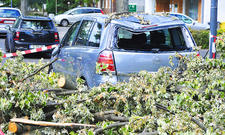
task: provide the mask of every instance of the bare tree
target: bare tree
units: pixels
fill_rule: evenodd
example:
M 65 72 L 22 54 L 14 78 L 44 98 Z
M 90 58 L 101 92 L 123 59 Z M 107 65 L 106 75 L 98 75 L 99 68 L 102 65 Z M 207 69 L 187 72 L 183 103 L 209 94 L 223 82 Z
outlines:
M 22 14 L 26 16 L 27 14 L 27 7 L 28 9 L 27 4 L 27 0 L 21 0 L 21 10 Z

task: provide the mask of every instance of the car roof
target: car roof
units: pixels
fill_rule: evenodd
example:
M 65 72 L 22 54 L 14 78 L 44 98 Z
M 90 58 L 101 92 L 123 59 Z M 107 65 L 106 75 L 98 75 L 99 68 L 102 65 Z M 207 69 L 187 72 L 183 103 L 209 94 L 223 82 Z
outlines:
M 51 21 L 51 18 L 47 17 L 37 16 L 21 16 L 21 19 L 26 20 L 44 20 Z
M 106 15 L 92 15 L 86 16 L 83 18 L 88 17 L 92 17 L 96 19 L 98 21 L 102 23 L 105 23 L 106 26 L 108 24 L 104 22 L 108 22 L 107 21 L 110 23 L 121 25 L 125 27 L 131 28 L 134 29 L 140 29 L 154 27 L 162 26 L 177 25 L 184 25 L 184 22 L 175 17 L 168 16 L 164 15 L 144 14 L 136 14 L 132 15 L 126 15 L 119 18 L 119 19 L 116 17 L 112 19 L 112 16 L 110 20 L 110 16 Z
M 75 8 L 72 9 L 99 9 L 101 8 L 91 7 L 77 7 Z
M 21 10 L 17 8 L 5 7 L 0 7 L 0 9 L 11 9 L 20 11 Z

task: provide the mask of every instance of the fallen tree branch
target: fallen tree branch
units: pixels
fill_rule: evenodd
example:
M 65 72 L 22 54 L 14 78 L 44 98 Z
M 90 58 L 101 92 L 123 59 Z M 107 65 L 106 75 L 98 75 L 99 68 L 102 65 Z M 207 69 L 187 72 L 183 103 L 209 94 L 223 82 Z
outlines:
M 196 119 L 191 116 L 189 116 L 192 122 L 193 122 L 199 126 L 200 128 L 206 132 L 207 130 L 207 129 L 200 121 Z M 175 115 L 175 113 L 168 110 L 167 107 L 164 106 L 157 103 L 156 102 L 156 107 L 160 109 L 164 110 L 174 115 Z
M 20 80 L 19 82 L 22 82 L 30 77 L 34 76 L 36 74 L 42 70 L 50 65 L 55 62 L 58 58 L 55 58 L 55 59 L 45 65 L 38 69 L 33 73 Z
M 118 116 L 113 115 L 115 114 L 109 114 L 107 115 L 95 116 L 95 119 L 105 121 L 105 120 L 114 121 L 128 122 L 129 120 L 129 118 Z
M 114 114 L 118 112 L 119 111 L 113 110 L 108 110 L 110 111 L 98 112 L 93 114 L 96 116 L 101 116 L 109 114 Z
M 154 132 L 144 132 L 137 135 L 156 135 L 160 134 L 156 131 Z
M 53 122 L 41 121 L 28 120 L 23 118 L 14 118 L 9 121 L 13 123 L 25 124 L 37 126 L 50 127 L 63 127 L 78 128 L 88 128 L 86 127 L 92 128 L 96 128 L 96 125 L 87 124 L 73 123 L 57 123 Z
M 207 130 L 207 128 L 198 120 L 192 117 L 191 116 L 191 121 L 192 121 L 196 124 L 202 129 L 206 132 Z
M 95 130 L 94 131 L 94 135 L 100 134 L 101 133 L 105 130 L 113 128 L 116 128 L 127 125 L 128 124 L 130 123 L 128 122 L 116 122 L 118 123 L 114 123 L 110 125 L 109 125 L 105 128 L 99 128 Z

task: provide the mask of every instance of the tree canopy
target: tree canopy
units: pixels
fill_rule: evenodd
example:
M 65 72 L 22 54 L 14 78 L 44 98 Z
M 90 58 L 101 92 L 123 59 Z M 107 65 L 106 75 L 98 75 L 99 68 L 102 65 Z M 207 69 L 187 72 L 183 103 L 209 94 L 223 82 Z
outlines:
M 56 14 L 56 5 L 57 7 L 57 13 L 61 13 L 66 11 L 72 8 L 74 8 L 78 6 L 95 6 L 96 4 L 99 0 L 26 0 L 27 2 L 28 7 L 37 9 L 41 9 L 44 7 L 41 5 L 45 4 L 47 5 L 46 10 L 48 13 L 52 13 Z M 12 0 L 12 7 L 20 8 L 21 0 Z M 0 0 L 3 4 L 2 6 L 6 7 L 10 7 L 11 5 L 11 0 Z M 57 1 L 57 5 L 56 3 Z

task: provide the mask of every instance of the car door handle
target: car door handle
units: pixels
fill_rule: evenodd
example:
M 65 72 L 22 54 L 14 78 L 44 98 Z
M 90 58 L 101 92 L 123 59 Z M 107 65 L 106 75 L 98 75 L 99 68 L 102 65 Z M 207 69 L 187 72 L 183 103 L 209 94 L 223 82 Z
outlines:
M 78 60 L 82 60 L 82 57 L 77 57 Z

